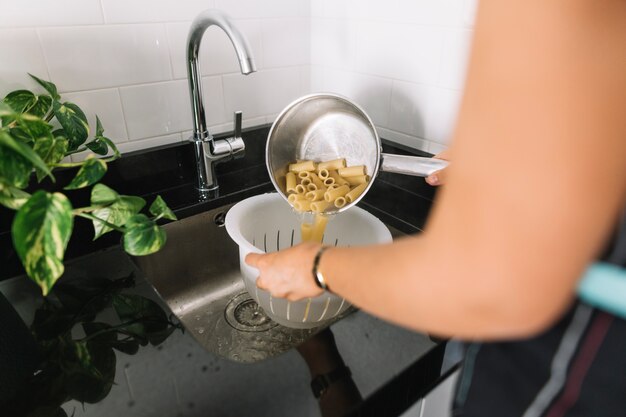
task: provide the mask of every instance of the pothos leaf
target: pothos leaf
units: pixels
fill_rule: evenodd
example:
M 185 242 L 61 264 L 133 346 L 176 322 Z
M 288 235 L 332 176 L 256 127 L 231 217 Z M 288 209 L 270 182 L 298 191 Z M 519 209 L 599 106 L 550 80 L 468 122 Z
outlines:
M 0 102 L 0 117 L 11 116 L 15 114 L 14 110 L 7 104 L 3 102 Z
M 62 103 L 56 100 L 53 103 L 53 110 L 55 115 L 65 132 L 65 134 L 69 141 L 69 151 L 75 150 L 86 141 L 89 134 L 89 126 L 86 117 L 80 108 L 74 104 L 68 102 Z
M 47 165 L 53 165 L 61 161 L 64 157 L 67 151 L 68 143 L 66 139 L 62 137 L 54 137 L 50 135 L 36 141 L 33 149 Z M 38 169 L 36 170 L 38 181 L 41 181 L 45 174 L 45 173 Z
M 138 213 L 146 204 L 145 200 L 139 197 L 120 195 L 116 192 L 103 184 L 97 184 L 92 188 L 91 201 L 92 206 L 106 206 L 95 210 L 91 214 L 101 219 L 117 226 L 124 226 L 129 218 Z M 110 227 L 94 219 L 93 223 L 95 232 L 94 240 L 106 233 L 112 230 Z
M 34 141 L 35 141 L 42 137 L 51 136 L 52 127 L 46 122 L 38 117 L 27 114 L 21 114 L 17 120 L 20 128 Z
M 13 187 L 3 187 L 0 191 L 0 204 L 12 210 L 16 210 L 22 207 L 30 197 L 31 195 L 17 188 Z
M 65 372 L 65 388 L 70 397 L 81 402 L 94 403 L 101 401 L 108 395 L 114 382 L 116 359 L 115 354 L 111 347 L 97 343 L 80 341 L 76 342 L 72 341 L 63 357 L 64 361 L 62 365 Z
M 51 96 L 45 95 L 36 95 L 28 90 L 17 90 L 8 94 L 2 101 L 7 104 L 17 113 L 28 113 L 38 117 L 44 117 L 50 109 L 52 102 Z
M 52 99 L 56 100 L 60 99 L 60 95 L 58 94 L 56 85 L 54 83 L 47 81 L 41 79 L 29 73 L 29 76 L 32 78 L 46 90 L 50 95 Z
M 107 170 L 107 165 L 105 161 L 92 156 L 87 158 L 74 178 L 64 189 L 69 190 L 77 189 L 86 187 L 96 183 L 103 177 Z
M 103 136 L 104 132 L 101 122 L 98 116 L 96 114 L 96 132 L 94 140 L 84 145 L 95 153 L 101 155 L 107 155 L 109 148 L 113 151 L 115 159 L 116 157 L 117 159 L 120 155 L 119 151 L 114 143 L 110 139 Z
M 119 318 L 123 322 L 129 322 L 133 323 L 125 327 L 125 331 L 132 334 L 141 340 L 146 340 L 155 345 L 162 343 L 176 328 L 170 325 L 165 313 L 157 303 L 145 297 L 132 294 L 119 294 L 114 296 L 113 301 L 113 306 Z
M 3 145 L 3 138 L 6 132 L 0 131 L 0 178 L 7 184 L 19 188 L 24 188 L 28 185 L 32 169 L 32 165 L 28 160 L 11 148 Z
M 51 194 L 39 189 L 18 211 L 12 224 L 12 234 L 14 246 L 28 275 L 41 287 L 43 294 L 47 295 L 54 284 L 62 274 L 64 270 L 63 261 L 66 247 L 72 232 L 73 224 L 72 206 L 68 199 L 63 194 L 57 193 Z
M 123 239 L 125 252 L 135 256 L 144 256 L 158 251 L 166 243 L 166 235 L 164 231 L 144 214 L 136 214 L 128 219 L 125 225 L 125 230 Z
M 34 150 L 27 145 L 21 142 L 15 140 L 5 131 L 0 130 L 0 147 L 4 147 L 18 154 L 26 160 L 33 166 L 52 178 L 54 181 L 54 178 L 49 168 Z
M 18 113 L 22 113 L 31 107 L 37 100 L 37 96 L 29 90 L 18 90 L 11 92 L 4 97 L 3 102 L 9 105 L 14 111 Z
M 164 218 L 172 220 L 177 220 L 177 218 L 170 208 L 167 205 L 160 195 L 158 195 L 150 206 L 149 211 L 151 214 L 157 217 Z

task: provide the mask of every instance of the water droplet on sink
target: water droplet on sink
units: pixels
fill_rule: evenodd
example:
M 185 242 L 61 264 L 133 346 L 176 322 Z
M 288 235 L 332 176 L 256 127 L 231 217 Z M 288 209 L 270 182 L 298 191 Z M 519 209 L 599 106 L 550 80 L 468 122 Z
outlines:
M 203 334 L 205 330 L 205 329 L 201 327 L 202 328 L 197 328 L 197 330 L 199 334 Z

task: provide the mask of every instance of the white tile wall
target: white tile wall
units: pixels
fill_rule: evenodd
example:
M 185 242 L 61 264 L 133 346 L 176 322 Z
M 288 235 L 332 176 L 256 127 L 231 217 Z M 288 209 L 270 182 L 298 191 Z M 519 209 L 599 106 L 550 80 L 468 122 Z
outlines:
M 66 99 L 77 102 L 93 121 L 97 113 L 102 120 L 108 136 L 130 150 L 186 138 L 191 127 L 190 107 L 186 84 L 185 41 L 192 18 L 205 8 L 218 8 L 231 15 L 236 25 L 248 38 L 259 72 L 245 77 L 240 75 L 235 53 L 226 36 L 215 28 L 209 29 L 202 42 L 201 60 L 208 124 L 214 134 L 232 129 L 232 111 L 244 110 L 244 126 L 268 123 L 292 100 L 311 91 L 334 91 L 352 98 L 362 105 L 384 134 L 391 139 L 426 150 L 442 149 L 451 135 L 463 85 L 477 0 L 220 0 L 55 0 L 33 0 L 22 2 L 5 0 L 0 15 L 0 37 L 4 42 L 0 52 L 0 97 L 17 88 L 41 89 L 26 76 L 26 71 L 55 82 Z
M 311 4 L 311 90 L 316 91 L 332 91 L 348 96 L 364 107 L 379 129 L 381 136 L 399 143 L 435 153 L 445 149 L 453 132 L 464 83 L 471 43 L 477 0 L 314 0 Z

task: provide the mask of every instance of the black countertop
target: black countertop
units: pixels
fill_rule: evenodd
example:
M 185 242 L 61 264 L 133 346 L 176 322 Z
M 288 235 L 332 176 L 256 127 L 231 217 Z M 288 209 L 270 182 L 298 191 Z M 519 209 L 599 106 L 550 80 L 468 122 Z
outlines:
M 150 202 L 156 195 L 161 195 L 180 219 L 226 205 L 260 193 L 273 191 L 264 162 L 265 142 L 269 128 L 265 126 L 244 131 L 246 153 L 242 158 L 221 163 L 216 167 L 220 193 L 207 201 L 200 199 L 195 188 L 195 170 L 192 144 L 179 144 L 131 153 L 110 164 L 108 171 L 102 182 L 122 194 L 138 195 Z M 360 205 L 389 225 L 407 234 L 418 233 L 425 223 L 436 191 L 420 178 L 380 173 Z M 368 416 L 395 416 L 400 414 L 438 383 L 442 376 L 441 368 L 445 343 L 438 343 L 426 354 L 387 381 L 364 401 L 351 415 Z M 119 236 L 110 233 L 92 242 L 93 231 L 90 222 L 77 218 L 72 238 L 68 246 L 66 260 L 77 259 L 86 255 L 103 252 L 119 245 Z M 12 248 L 10 234 L 12 212 L 0 208 L 0 282 L 24 273 Z M 409 149 L 383 141 L 384 152 L 428 156 L 422 152 Z M 89 197 L 88 192 L 79 190 L 67 193 L 75 207 L 88 205 Z M 57 184 L 45 184 L 48 189 L 60 188 L 73 177 L 75 170 L 67 170 L 57 175 Z

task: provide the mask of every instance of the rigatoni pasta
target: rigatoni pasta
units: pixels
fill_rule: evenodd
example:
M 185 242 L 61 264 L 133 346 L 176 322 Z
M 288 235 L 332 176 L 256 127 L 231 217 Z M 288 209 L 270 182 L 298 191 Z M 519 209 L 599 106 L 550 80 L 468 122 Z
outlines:
M 289 164 L 286 176 L 286 189 L 288 196 L 288 200 L 297 211 L 306 212 L 325 213 L 355 202 L 365 190 L 370 180 L 364 165 L 348 166 L 344 157 L 332 160 L 327 161 L 299 160 Z

